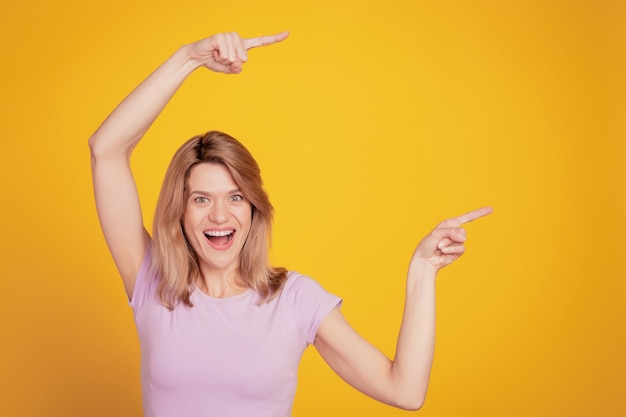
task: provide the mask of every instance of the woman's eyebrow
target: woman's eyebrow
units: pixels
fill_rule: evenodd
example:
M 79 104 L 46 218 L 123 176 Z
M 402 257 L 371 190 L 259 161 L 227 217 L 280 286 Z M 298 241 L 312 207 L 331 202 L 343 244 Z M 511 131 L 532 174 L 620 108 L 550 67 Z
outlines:
M 199 190 L 191 190 L 189 193 L 189 195 L 196 194 L 207 195 L 218 194 L 222 194 L 220 193 L 212 193 L 207 191 Z M 238 193 L 242 193 L 242 192 L 239 188 L 231 190 L 222 193 L 228 195 Z

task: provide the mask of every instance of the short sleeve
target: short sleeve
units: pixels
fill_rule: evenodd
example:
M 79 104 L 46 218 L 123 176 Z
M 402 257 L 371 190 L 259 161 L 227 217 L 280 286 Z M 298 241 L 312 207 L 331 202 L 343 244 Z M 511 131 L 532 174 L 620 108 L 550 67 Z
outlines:
M 150 275 L 150 267 L 152 262 L 151 245 L 149 245 L 139 270 L 134 287 L 131 299 L 129 303 L 135 314 L 139 311 L 148 297 L 153 293 L 154 279 Z
M 290 272 L 285 289 L 289 294 L 293 301 L 294 315 L 298 325 L 301 330 L 307 344 L 313 343 L 318 329 L 324 318 L 336 307 L 341 306 L 342 302 L 341 298 L 329 293 L 323 289 L 321 285 L 309 277 L 294 272 Z

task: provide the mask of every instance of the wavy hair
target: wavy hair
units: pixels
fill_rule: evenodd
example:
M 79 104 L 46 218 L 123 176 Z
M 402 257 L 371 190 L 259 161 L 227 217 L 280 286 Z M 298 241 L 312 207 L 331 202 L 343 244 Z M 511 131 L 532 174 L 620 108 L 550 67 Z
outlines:
M 153 227 L 153 255 L 151 269 L 153 274 L 158 277 L 157 294 L 164 306 L 173 311 L 180 303 L 192 307 L 190 296 L 202 278 L 196 253 L 185 237 L 182 224 L 188 195 L 187 183 L 192 168 L 201 163 L 213 163 L 225 165 L 244 196 L 252 204 L 252 218 L 250 231 L 241 253 L 236 284 L 253 289 L 261 295 L 262 300 L 269 301 L 279 292 L 286 278 L 287 272 L 286 268 L 270 266 L 268 257 L 271 238 L 271 229 L 273 217 L 273 208 L 263 187 L 259 166 L 248 150 L 237 140 L 222 132 L 210 131 L 203 135 L 195 136 L 182 145 L 174 155 L 167 170 L 157 204 Z

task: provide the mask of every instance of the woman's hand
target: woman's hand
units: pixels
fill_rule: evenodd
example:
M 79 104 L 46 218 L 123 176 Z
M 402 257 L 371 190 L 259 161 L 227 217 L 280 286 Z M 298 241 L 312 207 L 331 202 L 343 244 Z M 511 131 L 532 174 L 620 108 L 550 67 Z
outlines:
M 494 211 L 491 207 L 484 207 L 453 218 L 449 219 L 443 221 L 425 237 L 422 240 L 417 247 L 411 260 L 410 269 L 425 263 L 433 268 L 435 272 L 451 263 L 461 256 L 465 250 L 464 243 L 466 239 L 466 231 L 460 226 L 466 223 L 490 214 Z
M 222 72 L 228 74 L 236 74 L 241 72 L 243 63 L 247 62 L 248 56 L 247 51 L 252 48 L 269 45 L 280 42 L 287 38 L 289 32 L 284 32 L 273 35 L 250 38 L 242 38 L 235 32 L 217 34 L 205 39 L 196 42 L 190 45 L 190 54 L 191 58 L 197 61 L 202 65 L 216 72 Z

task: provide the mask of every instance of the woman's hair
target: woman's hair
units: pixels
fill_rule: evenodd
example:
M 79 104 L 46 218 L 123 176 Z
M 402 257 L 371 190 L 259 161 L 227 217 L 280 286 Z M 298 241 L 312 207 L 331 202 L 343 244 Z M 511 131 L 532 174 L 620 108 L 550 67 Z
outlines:
M 273 208 L 263 187 L 259 167 L 249 151 L 237 140 L 222 132 L 212 131 L 192 138 L 182 145 L 172 158 L 165 177 L 157 204 L 153 228 L 153 252 L 152 271 L 159 279 L 157 293 L 163 305 L 171 310 L 181 303 L 192 307 L 190 296 L 198 282 L 202 278 L 196 253 L 185 237 L 182 224 L 189 190 L 187 184 L 190 173 L 193 167 L 201 163 L 210 163 L 221 164 L 227 168 L 244 196 L 252 205 L 252 218 L 250 231 L 241 252 L 237 280 L 237 284 L 256 290 L 262 298 L 269 301 L 281 288 L 286 278 L 287 269 L 270 267 L 268 257 L 273 216 Z

